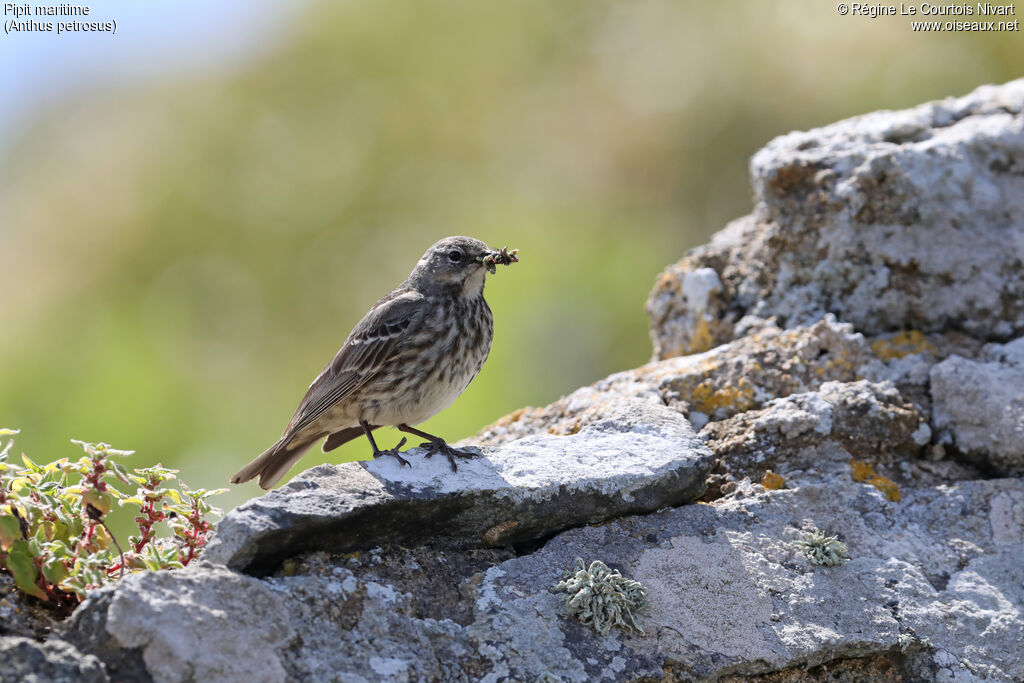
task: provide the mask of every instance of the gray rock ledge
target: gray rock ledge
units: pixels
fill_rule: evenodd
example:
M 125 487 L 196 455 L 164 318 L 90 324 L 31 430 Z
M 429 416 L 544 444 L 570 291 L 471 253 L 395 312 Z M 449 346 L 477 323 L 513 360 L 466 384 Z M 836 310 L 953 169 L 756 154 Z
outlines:
M 444 457 L 426 458 L 423 449 L 414 449 L 405 454 L 412 467 L 402 467 L 393 459 L 314 467 L 279 489 L 239 506 L 225 517 L 204 559 L 254 574 L 271 573 L 285 559 L 312 550 L 341 553 L 383 545 L 420 545 L 427 541 L 437 547 L 507 546 L 545 538 L 570 527 L 687 503 L 701 496 L 713 457 L 683 416 L 653 398 L 621 400 L 599 420 L 573 435 L 534 434 L 500 446 L 482 448 L 483 457 L 462 462 L 455 474 Z

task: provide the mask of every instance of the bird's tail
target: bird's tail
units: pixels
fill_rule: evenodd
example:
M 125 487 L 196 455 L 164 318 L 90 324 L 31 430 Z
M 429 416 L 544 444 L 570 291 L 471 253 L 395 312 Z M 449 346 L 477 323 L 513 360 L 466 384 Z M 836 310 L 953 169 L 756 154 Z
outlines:
M 258 476 L 260 488 L 268 490 L 275 485 L 283 476 L 306 452 L 316 439 L 303 439 L 295 435 L 287 434 L 280 440 L 234 475 L 230 481 L 233 485 L 246 482 Z

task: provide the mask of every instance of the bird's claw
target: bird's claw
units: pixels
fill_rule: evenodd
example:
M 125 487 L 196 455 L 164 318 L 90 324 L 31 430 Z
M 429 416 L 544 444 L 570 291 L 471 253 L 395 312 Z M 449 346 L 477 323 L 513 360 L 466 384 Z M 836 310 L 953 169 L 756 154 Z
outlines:
M 480 453 L 464 449 L 460 449 L 450 446 L 444 441 L 439 440 L 424 442 L 419 446 L 427 450 L 426 458 L 429 458 L 436 453 L 441 453 L 446 456 L 451 466 L 452 472 L 457 472 L 457 466 L 455 458 L 460 458 L 469 459 L 479 457 Z
M 412 467 L 409 461 L 402 457 L 399 452 L 402 447 L 407 442 L 407 438 L 403 437 L 399 443 L 394 448 L 385 450 L 381 450 L 374 453 L 374 457 L 375 459 L 385 455 L 395 457 L 401 465 Z

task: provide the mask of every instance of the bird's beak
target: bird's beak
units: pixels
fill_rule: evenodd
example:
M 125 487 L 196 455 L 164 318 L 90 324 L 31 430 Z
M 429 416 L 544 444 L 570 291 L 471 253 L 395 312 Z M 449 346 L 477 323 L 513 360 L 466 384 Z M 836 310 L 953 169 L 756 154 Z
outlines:
M 489 250 L 473 258 L 473 261 L 478 264 L 483 265 L 486 270 L 493 274 L 496 271 L 492 261 L 492 256 L 493 250 Z

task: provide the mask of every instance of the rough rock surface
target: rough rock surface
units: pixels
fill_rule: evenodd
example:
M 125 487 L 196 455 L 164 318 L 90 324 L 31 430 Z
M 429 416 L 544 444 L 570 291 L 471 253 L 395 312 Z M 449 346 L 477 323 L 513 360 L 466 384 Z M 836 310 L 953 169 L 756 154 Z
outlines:
M 776 317 L 785 327 L 810 322 L 829 312 L 868 335 L 903 329 L 929 331 L 962 330 L 982 339 L 1002 342 L 1024 332 L 1024 79 L 997 87 L 985 86 L 964 97 L 929 103 L 901 112 L 876 112 L 806 132 L 796 132 L 777 138 L 754 156 L 750 167 L 756 205 L 752 214 L 735 222 L 660 276 L 648 303 L 656 358 L 705 350 L 741 334 L 743 316 Z
M 874 383 L 863 380 L 848 383 L 829 382 L 821 386 L 820 391 L 795 394 L 771 401 L 764 409 L 747 411 L 725 420 L 709 423 L 701 433 L 719 460 L 709 483 L 708 501 L 729 490 L 727 484 L 746 478 L 760 482 L 768 471 L 787 477 L 789 472 L 820 468 L 823 459 L 835 453 L 842 462 L 860 459 L 877 464 L 890 464 L 914 458 L 930 440 L 930 427 L 916 406 L 905 402 L 890 382 Z
M 527 408 L 514 412 L 482 431 L 474 443 L 499 444 L 534 433 L 572 434 L 595 421 L 600 421 L 609 409 L 625 397 L 657 400 L 687 416 L 698 430 L 710 419 L 721 419 L 762 406 L 769 401 L 796 393 L 810 391 L 829 381 L 849 382 L 865 373 L 884 378 L 900 376 L 898 371 L 890 372 L 879 362 L 864 338 L 849 326 L 826 318 L 810 326 L 784 330 L 768 324 L 748 336 L 704 353 L 654 362 L 636 369 L 613 375 L 589 387 L 585 387 L 544 408 Z
M 83 654 L 71 645 L 58 639 L 51 639 L 44 644 L 26 637 L 0 637 L 0 683 L 107 683 L 109 679 L 104 666 L 97 657 Z
M 42 638 L 52 627 L 52 617 L 48 611 L 39 607 L 36 602 L 16 587 L 13 578 L 5 573 L 0 573 L 0 636 L 21 636 L 31 638 Z
M 547 680 L 570 681 L 691 679 L 766 672 L 872 655 L 892 655 L 895 668 L 911 679 L 1012 681 L 1024 676 L 1024 617 L 1018 607 L 1024 603 L 1024 482 L 1018 479 L 978 481 L 912 491 L 899 504 L 839 471 L 795 479 L 791 490 L 767 492 L 755 485 L 716 505 L 691 505 L 564 532 L 533 553 L 511 558 L 503 551 L 384 550 L 345 557 L 311 556 L 296 565 L 294 575 L 257 580 L 206 564 L 185 572 L 136 576 L 82 608 L 82 620 L 104 611 L 108 632 L 129 647 L 140 647 L 154 681 L 211 680 Z M 643 634 L 615 630 L 605 637 L 569 618 L 554 585 L 576 558 L 599 559 L 644 583 L 652 606 L 639 615 Z M 815 525 L 842 537 L 852 558 L 837 568 L 814 567 L 793 545 L 802 529 Z
M 413 466 L 405 468 L 389 457 L 370 462 L 316 467 L 276 491 L 240 506 L 226 517 L 205 558 L 236 568 L 262 572 L 275 570 L 284 559 L 312 549 L 341 553 L 384 544 L 417 544 L 426 541 L 452 547 L 519 544 L 548 537 L 565 528 L 692 501 L 702 494 L 712 460 L 710 450 L 698 439 L 688 421 L 655 398 L 619 400 L 585 428 L 570 435 L 535 434 L 484 451 L 483 457 L 462 462 L 455 474 L 444 458 L 425 458 L 421 449 L 411 451 L 407 456 Z
M 284 680 L 286 675 L 279 651 L 296 637 L 288 617 L 289 598 L 257 579 L 236 573 L 220 566 L 204 563 L 179 572 L 151 572 L 130 576 L 117 586 L 100 590 L 78 610 L 69 625 L 69 637 L 81 647 L 87 648 L 106 638 L 117 644 L 117 649 L 109 648 L 103 653 L 120 680 L 139 680 L 148 676 L 157 681 L 251 681 Z M 138 658 L 140 653 L 144 669 L 138 670 Z
M 179 572 L 134 575 L 94 595 L 44 643 L 0 634 L 6 670 L 87 680 L 380 681 L 974 681 L 1024 681 L 1024 298 L 1022 292 L 1024 240 L 1024 80 L 903 112 L 882 112 L 778 139 L 753 158 L 756 208 L 661 276 L 650 301 L 657 360 L 586 387 L 544 408 L 525 408 L 493 424 L 472 440 L 484 453 L 452 475 L 445 461 L 412 451 L 410 470 L 391 461 L 316 467 L 282 488 L 238 508 L 225 519 L 204 563 Z M 553 588 L 578 558 L 600 561 L 645 585 L 650 607 L 637 613 L 643 633 L 617 628 L 603 636 L 569 616 L 564 594 Z M 830 567 L 813 565 L 798 544 L 814 529 L 846 545 L 849 560 Z
M 983 462 L 999 472 L 1024 474 L 1024 337 L 1006 345 L 991 344 L 984 347 L 982 359 L 973 360 L 953 355 L 931 369 L 931 391 L 934 403 L 934 420 L 942 439 L 973 460 Z

